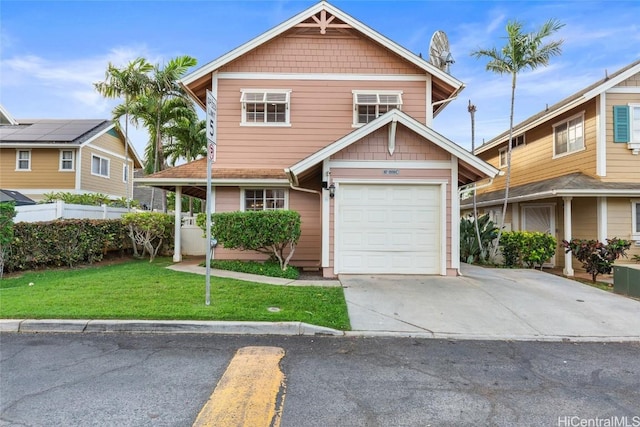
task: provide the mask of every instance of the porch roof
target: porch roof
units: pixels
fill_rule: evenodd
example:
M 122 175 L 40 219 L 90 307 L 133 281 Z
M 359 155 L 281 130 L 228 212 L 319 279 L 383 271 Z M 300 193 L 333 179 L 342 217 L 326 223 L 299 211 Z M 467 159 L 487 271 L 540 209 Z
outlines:
M 573 173 L 565 175 L 509 188 L 509 203 L 568 196 L 577 197 L 623 197 L 627 196 L 634 197 L 640 197 L 640 183 L 618 182 L 606 182 L 581 173 Z M 479 207 L 496 205 L 504 202 L 504 189 L 478 194 L 476 200 Z M 470 199 L 465 199 L 461 204 L 461 209 L 468 209 L 472 207 Z

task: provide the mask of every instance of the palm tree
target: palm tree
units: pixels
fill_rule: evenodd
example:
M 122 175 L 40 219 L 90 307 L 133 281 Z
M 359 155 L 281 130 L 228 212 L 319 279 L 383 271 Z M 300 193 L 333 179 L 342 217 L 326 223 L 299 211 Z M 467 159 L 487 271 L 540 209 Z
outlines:
M 130 180 L 131 172 L 129 168 L 128 152 L 129 152 L 128 141 L 129 106 L 136 97 L 143 95 L 149 89 L 151 81 L 148 74 L 153 70 L 153 66 L 144 59 L 140 57 L 130 62 L 126 67 L 118 68 L 109 62 L 104 81 L 94 83 L 95 89 L 102 95 L 107 98 L 119 98 L 124 96 L 125 124 L 125 162 L 127 175 L 126 184 L 126 204 L 128 210 L 130 207 Z M 114 119 L 119 128 L 119 120 L 116 120 L 114 112 Z
M 486 65 L 486 70 L 500 74 L 511 74 L 511 99 L 509 136 L 507 152 L 507 167 L 505 185 L 505 194 L 500 225 L 496 244 L 493 249 L 492 256 L 496 255 L 504 224 L 508 201 L 511 173 L 511 157 L 513 133 L 513 124 L 517 75 L 523 70 L 528 69 L 534 70 L 540 66 L 547 66 L 551 57 L 561 54 L 562 39 L 543 44 L 544 40 L 556 32 L 565 25 L 556 20 L 550 18 L 537 32 L 523 33 L 523 24 L 517 20 L 508 22 L 506 26 L 507 36 L 507 44 L 499 50 L 495 47 L 490 49 L 479 49 L 470 54 L 478 59 L 485 57 L 490 60 Z
M 206 120 L 199 120 L 194 111 L 190 116 L 184 116 L 176 119 L 171 127 L 167 129 L 169 140 L 164 148 L 164 153 L 170 165 L 175 166 L 177 160 L 181 158 L 189 162 L 207 155 Z M 193 198 L 189 196 L 189 209 L 190 215 L 193 215 Z

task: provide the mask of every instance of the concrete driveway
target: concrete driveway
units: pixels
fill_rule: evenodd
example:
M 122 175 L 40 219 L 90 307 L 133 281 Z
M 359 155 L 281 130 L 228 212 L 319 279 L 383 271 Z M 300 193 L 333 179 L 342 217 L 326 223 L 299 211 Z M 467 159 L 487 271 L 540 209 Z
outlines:
M 546 273 L 534 270 L 514 270 L 485 268 L 465 264 L 462 268 L 463 277 L 341 275 L 340 280 L 343 285 L 353 331 L 369 331 L 373 335 L 383 335 L 387 333 L 447 338 L 596 341 L 640 341 L 640 302 Z

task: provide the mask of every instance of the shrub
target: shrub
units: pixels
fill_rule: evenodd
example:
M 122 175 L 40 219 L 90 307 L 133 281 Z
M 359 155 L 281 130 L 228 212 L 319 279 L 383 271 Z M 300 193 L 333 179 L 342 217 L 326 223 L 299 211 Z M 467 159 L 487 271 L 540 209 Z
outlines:
M 622 256 L 626 256 L 626 251 L 630 249 L 631 242 L 616 238 L 611 239 L 606 239 L 607 243 L 600 242 L 597 240 L 572 239 L 571 241 L 562 240 L 562 245 L 565 249 L 566 253 L 571 252 L 576 259 L 581 262 L 586 271 L 592 275 L 592 281 L 596 283 L 596 278 L 598 274 L 610 274 L 612 270 L 614 262 Z
M 102 220 L 74 219 L 32 223 L 21 222 L 14 225 L 14 234 L 6 264 L 7 271 L 36 269 L 48 266 L 67 266 L 72 267 L 81 263 L 89 263 L 100 261 L 108 251 L 118 250 L 122 251 L 128 247 L 125 242 L 127 233 L 121 220 Z
M 13 240 L 14 232 L 14 226 L 13 219 L 16 215 L 15 208 L 15 204 L 12 202 L 2 202 L 0 205 L 0 278 L 1 280 L 4 270 L 5 260 L 9 253 L 10 245 Z
M 466 218 L 462 218 L 460 222 L 460 261 L 468 263 L 478 263 L 476 262 L 486 263 L 490 254 L 490 246 L 498 234 L 498 229 L 487 213 L 477 218 L 479 234 L 480 234 L 480 242 L 478 242 L 478 235 L 473 217 Z
M 503 233 L 500 244 L 504 260 L 504 265 L 508 267 L 523 267 L 534 268 L 538 266 L 542 269 L 543 264 L 555 254 L 557 243 L 556 239 L 548 233 L 521 231 Z
M 128 228 L 134 251 L 134 256 L 144 257 L 147 252 L 150 257 L 151 263 L 165 242 L 171 242 L 174 228 L 174 216 L 169 214 L 150 212 L 143 212 L 141 213 L 131 213 L 123 215 L 123 223 Z M 138 246 L 140 246 L 142 252 L 138 255 Z
M 212 215 L 212 235 L 227 249 L 251 250 L 270 255 L 273 259 L 277 259 L 282 270 L 285 270 L 294 252 L 301 233 L 301 222 L 299 213 L 287 210 L 276 210 L 272 211 L 258 211 L 217 213 Z M 206 226 L 206 214 L 200 214 L 197 218 L 197 223 L 203 230 Z
M 299 271 L 296 267 L 289 266 L 284 270 L 280 267 L 279 263 L 271 262 L 265 262 L 230 260 L 211 260 L 211 268 L 261 275 L 273 277 L 280 277 L 294 280 L 299 278 Z
M 96 193 L 76 194 L 68 192 L 53 192 L 44 194 L 43 203 L 51 203 L 57 201 L 61 201 L 65 203 L 72 204 L 99 206 L 105 205 L 113 207 L 127 207 L 126 198 L 112 199 L 105 195 L 104 194 Z M 130 202 L 130 206 L 139 206 L 139 202 L 134 200 Z

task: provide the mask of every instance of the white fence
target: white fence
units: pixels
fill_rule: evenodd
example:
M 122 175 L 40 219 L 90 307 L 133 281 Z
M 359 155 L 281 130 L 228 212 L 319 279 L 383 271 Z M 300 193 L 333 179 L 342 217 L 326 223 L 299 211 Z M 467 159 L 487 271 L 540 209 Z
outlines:
M 16 215 L 13 222 L 31 222 L 50 221 L 58 219 L 117 219 L 129 211 L 125 208 L 108 207 L 107 205 L 97 206 L 70 204 L 65 203 L 61 201 L 57 201 L 54 203 L 19 206 L 15 206 Z

